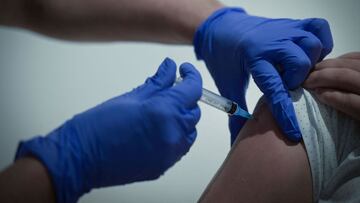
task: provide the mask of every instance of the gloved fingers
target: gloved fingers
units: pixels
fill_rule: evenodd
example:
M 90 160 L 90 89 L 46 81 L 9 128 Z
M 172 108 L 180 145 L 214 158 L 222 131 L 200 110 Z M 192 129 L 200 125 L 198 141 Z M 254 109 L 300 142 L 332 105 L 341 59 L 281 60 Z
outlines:
M 186 140 L 189 145 L 189 147 L 195 142 L 197 135 L 197 130 L 195 129 L 185 137 Z
M 311 62 L 311 67 L 314 67 L 319 60 L 320 62 L 320 56 L 323 49 L 323 47 L 322 43 L 315 35 L 310 32 L 305 31 L 301 31 L 303 36 L 304 37 L 302 37 L 296 41 L 293 42 L 298 45 L 306 54 L 310 60 Z
M 296 117 L 295 111 L 290 97 L 281 80 L 280 76 L 274 66 L 268 62 L 264 60 L 260 60 L 251 65 L 250 70 L 254 79 L 260 90 L 264 93 L 273 116 L 287 138 L 295 142 L 301 141 L 302 136 L 300 131 Z
M 235 116 L 231 116 L 229 119 L 229 125 L 231 136 L 231 145 L 233 144 L 237 137 L 241 129 L 244 125 L 247 120 L 248 119 L 246 119 L 242 117 Z
M 274 59 L 275 64 L 279 64 L 283 70 L 281 74 L 282 78 L 285 83 L 287 88 L 292 89 L 298 88 L 306 78 L 311 68 L 311 63 L 308 57 L 300 47 L 295 44 L 291 41 L 287 41 L 283 48 L 279 52 Z
M 196 125 L 199 121 L 201 116 L 201 112 L 199 107 L 197 104 L 195 107 L 191 109 L 187 109 L 180 107 L 177 111 L 173 117 L 176 118 L 177 122 L 179 125 L 181 130 L 178 130 L 178 132 L 183 132 L 180 137 L 182 140 L 186 141 L 186 145 L 190 145 L 194 142 L 196 137 L 196 132 L 194 135 L 193 132 L 196 131 Z
M 176 76 L 176 66 L 175 62 L 171 59 L 169 58 L 165 58 L 163 62 L 160 65 L 157 71 L 153 76 L 148 78 L 145 82 L 146 85 L 151 86 L 156 88 L 153 88 L 159 90 L 171 87 L 174 84 Z
M 233 144 L 237 137 L 241 129 L 247 120 L 247 119 L 242 117 L 236 116 L 233 116 L 229 117 L 229 123 L 228 123 L 230 131 L 231 139 L 231 145 Z M 237 90 L 239 95 L 236 96 L 236 99 L 232 100 L 234 101 L 243 109 L 247 111 L 248 110 L 245 96 L 247 87 L 244 87 L 238 86 Z M 248 82 L 243 82 L 243 84 L 248 84 Z M 248 81 L 248 78 L 245 78 L 243 79 Z M 245 91 L 241 90 L 243 87 Z M 235 86 L 230 86 L 233 87 L 237 87 Z
M 170 89 L 170 93 L 174 98 L 176 101 L 180 102 L 181 105 L 185 105 L 186 108 L 192 108 L 196 106 L 197 102 L 200 98 L 202 93 L 202 79 L 200 74 L 192 64 L 188 63 L 183 63 L 180 67 L 180 74 L 183 80 L 176 85 L 174 86 Z
M 171 87 L 175 81 L 176 75 L 176 66 L 175 62 L 171 59 L 169 58 L 165 58 L 158 68 L 157 72 L 151 77 L 147 78 L 144 84 L 138 87 L 131 92 L 129 93 L 135 93 L 140 97 L 144 99 L 145 99 L 151 96 L 157 92 L 164 89 Z
M 201 111 L 198 105 L 196 105 L 196 107 L 190 110 L 189 109 L 189 114 L 191 117 L 191 126 L 195 127 L 195 125 L 199 122 L 201 115 Z
M 300 23 L 305 31 L 311 32 L 313 34 L 321 41 L 323 48 L 320 55 L 319 61 L 321 61 L 327 55 L 332 51 L 333 45 L 333 40 L 329 24 L 325 19 L 319 18 L 308 18 L 310 19 L 305 19 L 300 22 Z
M 201 112 L 199 107 L 200 106 L 196 105 L 197 106 L 191 109 L 181 109 L 180 112 L 180 117 L 178 117 L 179 121 L 180 124 L 181 122 L 181 125 L 186 132 L 191 132 L 195 130 L 196 129 L 196 125 L 199 121 L 201 116 Z
M 196 107 L 192 109 L 180 109 L 180 114 L 177 114 L 176 117 L 177 120 L 179 125 L 181 126 L 182 132 L 184 132 L 181 137 L 186 142 L 186 146 L 191 146 L 195 140 L 196 138 L 196 125 L 199 121 L 201 116 L 201 111 L 197 104 Z

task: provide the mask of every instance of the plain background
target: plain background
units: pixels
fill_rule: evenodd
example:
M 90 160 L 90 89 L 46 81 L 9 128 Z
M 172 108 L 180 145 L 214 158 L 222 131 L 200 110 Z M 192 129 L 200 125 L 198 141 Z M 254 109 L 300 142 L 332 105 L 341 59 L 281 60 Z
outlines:
M 155 73 L 158 66 L 164 58 L 168 56 L 174 59 L 179 64 L 186 61 L 193 63 L 200 71 L 203 77 L 205 87 L 211 90 L 217 91 L 203 63 L 196 60 L 191 46 L 174 46 L 146 43 L 80 43 L 66 42 L 52 39 L 23 30 L 0 27 L 0 170 L 12 163 L 19 140 L 28 139 L 35 135 L 44 135 L 74 115 L 112 97 L 123 93 L 143 83 L 147 77 Z M 201 104 L 202 117 L 197 127 L 198 131 L 198 137 L 194 145 L 188 154 L 157 181 L 139 183 L 97 190 L 93 190 L 90 194 L 84 196 L 80 202 L 195 202 L 199 197 L 226 156 L 230 148 L 230 140 L 227 125 L 227 116 L 221 112 Z M 305 0 L 301 1 L 289 0 L 246 0 L 242 1 L 228 0 L 222 2 L 231 6 L 240 6 L 246 9 L 250 14 L 277 18 L 283 17 L 292 18 L 321 17 L 326 18 L 330 23 L 333 34 L 335 47 L 330 57 L 337 56 L 346 52 L 360 50 L 360 0 L 331 0 Z M 250 111 L 252 111 L 261 93 L 251 82 L 247 97 Z

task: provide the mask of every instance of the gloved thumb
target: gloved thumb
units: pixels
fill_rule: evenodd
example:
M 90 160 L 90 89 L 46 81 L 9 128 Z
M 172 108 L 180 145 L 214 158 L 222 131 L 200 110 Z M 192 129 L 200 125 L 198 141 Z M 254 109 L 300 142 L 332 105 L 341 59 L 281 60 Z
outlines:
M 242 117 L 236 116 L 231 116 L 229 119 L 229 126 L 231 137 L 231 146 L 233 145 L 241 129 L 244 125 L 246 123 L 247 119 Z
M 202 79 L 200 74 L 192 64 L 188 63 L 183 63 L 180 67 L 180 74 L 183 79 L 181 82 L 173 87 L 171 92 L 177 100 L 179 102 L 187 107 L 192 108 L 196 106 L 197 102 L 200 98 L 202 93 Z
M 298 124 L 294 108 L 290 97 L 281 80 L 280 76 L 275 68 L 268 62 L 264 60 L 260 60 L 250 68 L 254 79 L 256 83 L 261 90 L 264 94 L 273 116 L 277 123 L 280 127 L 282 131 L 287 137 L 289 139 L 295 142 L 301 142 L 302 136 Z

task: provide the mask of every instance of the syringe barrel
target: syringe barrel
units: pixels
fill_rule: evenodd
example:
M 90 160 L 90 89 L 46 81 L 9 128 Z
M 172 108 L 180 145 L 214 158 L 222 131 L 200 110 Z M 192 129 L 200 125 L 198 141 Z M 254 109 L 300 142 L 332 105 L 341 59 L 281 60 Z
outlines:
M 238 107 L 236 103 L 231 101 L 232 100 L 227 99 L 224 97 L 218 95 L 204 88 L 202 90 L 202 97 L 201 95 L 200 101 L 201 101 L 222 111 L 231 115 L 236 112 L 237 108 Z M 182 81 L 182 77 L 178 77 L 175 82 L 175 84 L 177 84 Z
M 227 113 L 233 113 L 234 109 L 234 102 L 216 94 L 208 90 L 203 88 L 202 91 L 202 95 L 200 99 L 200 101 L 201 101 L 214 107 Z

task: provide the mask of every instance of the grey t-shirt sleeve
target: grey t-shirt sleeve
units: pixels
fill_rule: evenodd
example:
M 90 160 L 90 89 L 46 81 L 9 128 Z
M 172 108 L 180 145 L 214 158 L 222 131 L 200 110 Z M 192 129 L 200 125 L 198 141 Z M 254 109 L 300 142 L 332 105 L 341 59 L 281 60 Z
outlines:
M 309 92 L 300 88 L 290 93 L 292 98 L 299 125 L 303 136 L 303 140 L 307 153 L 311 170 L 313 185 L 313 196 L 314 202 L 360 202 L 360 127 L 359 123 L 346 115 L 332 108 L 321 103 Z

